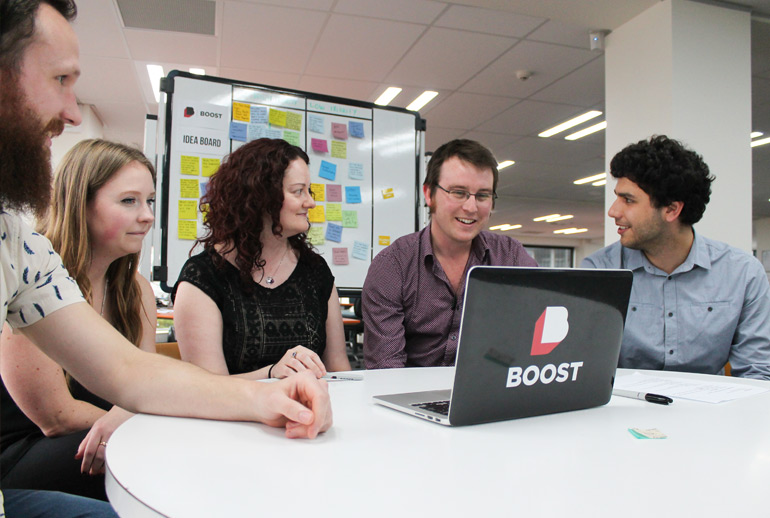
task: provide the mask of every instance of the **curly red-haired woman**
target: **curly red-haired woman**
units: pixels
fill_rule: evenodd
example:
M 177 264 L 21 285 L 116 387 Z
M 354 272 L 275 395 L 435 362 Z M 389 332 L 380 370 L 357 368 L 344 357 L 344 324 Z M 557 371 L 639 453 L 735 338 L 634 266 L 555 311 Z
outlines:
M 310 370 L 319 378 L 328 371 L 351 370 L 346 353 L 341 313 L 333 275 L 323 258 L 315 252 L 307 241 L 308 210 L 315 206 L 310 190 L 309 158 L 303 150 L 282 140 L 260 139 L 246 144 L 229 155 L 209 183 L 201 204 L 208 205 L 205 223 L 207 234 L 197 241 L 204 245 L 204 251 L 188 259 L 181 272 L 173 294 L 177 337 L 182 358 L 215 373 L 235 375 L 255 379 L 287 376 L 294 372 Z

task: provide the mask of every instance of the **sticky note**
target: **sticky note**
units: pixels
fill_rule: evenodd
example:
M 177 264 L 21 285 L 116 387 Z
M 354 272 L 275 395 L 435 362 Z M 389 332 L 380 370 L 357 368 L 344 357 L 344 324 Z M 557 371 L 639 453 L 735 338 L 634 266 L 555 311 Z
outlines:
M 655 428 L 651 429 L 629 428 L 628 430 L 635 438 L 640 439 L 666 439 L 667 435 Z
M 311 226 L 307 233 L 307 239 L 312 245 L 317 246 L 322 246 L 325 242 L 323 231 L 323 227 L 319 226 Z
M 346 210 L 342 212 L 342 222 L 344 228 L 358 228 L 357 211 L 350 211 Z
M 349 133 L 351 137 L 358 138 L 364 138 L 364 127 L 362 122 L 350 121 L 349 124 Z
M 330 241 L 333 241 L 338 243 L 341 242 L 342 234 L 343 227 L 335 223 L 328 223 L 325 238 Z
M 273 109 L 271 107 L 269 114 L 269 122 L 271 125 L 285 127 L 286 125 L 286 119 L 287 113 L 286 111 Z
M 298 131 L 301 130 L 302 124 L 302 115 L 292 112 L 286 112 L 286 116 L 285 125 L 287 129 L 294 130 Z
M 181 174 L 190 175 L 199 175 L 200 170 L 199 167 L 199 161 L 200 161 L 198 156 L 189 156 L 181 155 Z
M 219 168 L 221 163 L 221 159 L 217 158 L 202 158 L 202 176 L 209 177 L 213 175 Z
M 233 117 L 233 121 L 251 122 L 251 114 L 250 105 L 242 103 L 234 102 L 232 105 Z
M 369 247 L 367 243 L 359 241 L 354 241 L 354 245 L 352 255 L 354 258 L 365 261 L 369 259 Z
M 178 239 L 183 240 L 195 240 L 197 237 L 197 220 L 178 220 Z
M 308 218 L 311 223 L 323 223 L 325 220 L 324 206 L 317 206 L 308 210 Z
M 333 264 L 338 265 L 345 265 L 349 264 L 348 253 L 348 249 L 343 247 L 344 248 L 332 248 Z
M 380 235 L 378 238 L 378 244 L 384 246 L 389 246 L 390 244 L 390 236 Z
M 276 129 L 270 128 L 266 130 L 265 135 L 266 138 L 275 139 L 281 139 L 282 137 L 282 133 L 283 133 L 281 129 Z
M 348 136 L 347 127 L 344 123 L 331 123 L 332 134 L 333 138 L 341 140 L 347 140 Z
M 261 106 L 257 106 L 251 105 L 251 122 L 257 124 L 268 124 L 268 111 L 267 107 Z
M 247 124 L 242 123 L 235 121 L 231 121 L 230 124 L 229 139 L 245 142 L 247 138 Z
M 325 201 L 325 184 L 317 183 L 311 183 L 310 188 L 312 195 L 313 199 L 318 202 L 319 201 Z
M 326 139 L 311 138 L 311 148 L 315 151 L 320 153 L 324 153 L 328 152 L 328 145 Z
M 383 199 L 387 199 L 394 198 L 395 194 L 393 188 L 382 189 L 382 195 Z
M 331 156 L 334 158 L 347 159 L 346 142 L 332 141 L 331 150 Z
M 336 177 L 336 171 L 337 167 L 336 164 L 323 160 L 321 161 L 319 172 L 319 176 L 330 181 L 334 181 Z
M 324 121 L 323 117 L 316 115 L 308 114 L 308 131 L 316 133 L 324 133 Z
M 287 142 L 295 146 L 300 146 L 300 132 L 285 130 L 283 133 L 283 139 Z
M 353 204 L 357 203 L 361 203 L 361 192 L 359 186 L 346 186 L 345 191 L 346 203 Z
M 339 203 L 327 203 L 326 208 L 326 221 L 342 221 L 342 205 Z
M 247 134 L 246 141 L 249 142 L 265 137 L 267 128 L 264 124 L 256 124 L 252 123 L 247 125 Z
M 326 193 L 327 201 L 332 202 L 342 202 L 342 186 L 338 184 L 327 184 L 326 189 Z
M 179 219 L 197 219 L 197 200 L 179 200 L 178 203 L 179 215 Z
M 364 168 L 363 163 L 350 162 L 348 166 L 348 175 L 350 179 L 357 180 L 363 180 L 364 174 Z
M 180 197 L 185 198 L 198 198 L 199 194 L 198 179 L 180 179 Z

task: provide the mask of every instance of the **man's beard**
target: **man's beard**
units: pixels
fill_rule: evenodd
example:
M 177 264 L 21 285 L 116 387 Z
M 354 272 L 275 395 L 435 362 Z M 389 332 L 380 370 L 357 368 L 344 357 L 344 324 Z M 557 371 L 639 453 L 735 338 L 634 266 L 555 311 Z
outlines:
M 59 135 L 63 131 L 64 123 L 59 119 L 52 120 L 44 127 L 34 112 L 28 105 L 17 78 L 3 71 L 3 80 L 0 86 L 0 210 L 32 210 L 38 217 L 42 217 L 49 207 L 51 195 L 51 172 L 50 149 L 46 144 L 46 137 Z

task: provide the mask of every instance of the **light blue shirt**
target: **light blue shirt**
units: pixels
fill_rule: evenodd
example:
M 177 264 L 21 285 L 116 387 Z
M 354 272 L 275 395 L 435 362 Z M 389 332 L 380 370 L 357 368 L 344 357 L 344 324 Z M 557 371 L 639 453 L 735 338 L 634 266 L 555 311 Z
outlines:
M 619 363 L 622 368 L 658 369 L 716 374 L 722 370 L 726 362 L 730 362 L 733 375 L 770 380 L 770 285 L 763 267 L 754 257 L 738 249 L 695 233 L 693 245 L 685 262 L 669 274 L 653 266 L 641 251 L 623 247 L 617 242 L 583 259 L 582 266 L 590 268 L 626 268 L 633 271 L 634 276 Z

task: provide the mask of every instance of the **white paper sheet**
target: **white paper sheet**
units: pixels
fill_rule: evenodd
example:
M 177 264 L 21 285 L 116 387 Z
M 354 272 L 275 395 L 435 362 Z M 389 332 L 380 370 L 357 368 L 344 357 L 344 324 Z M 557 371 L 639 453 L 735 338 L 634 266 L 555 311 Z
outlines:
M 770 391 L 770 383 L 767 388 L 757 386 L 726 382 L 707 382 L 691 379 L 660 377 L 652 376 L 636 372 L 628 376 L 620 376 L 616 378 L 614 388 L 656 394 L 667 396 L 675 400 L 678 398 L 710 403 L 720 403 L 742 398 Z

